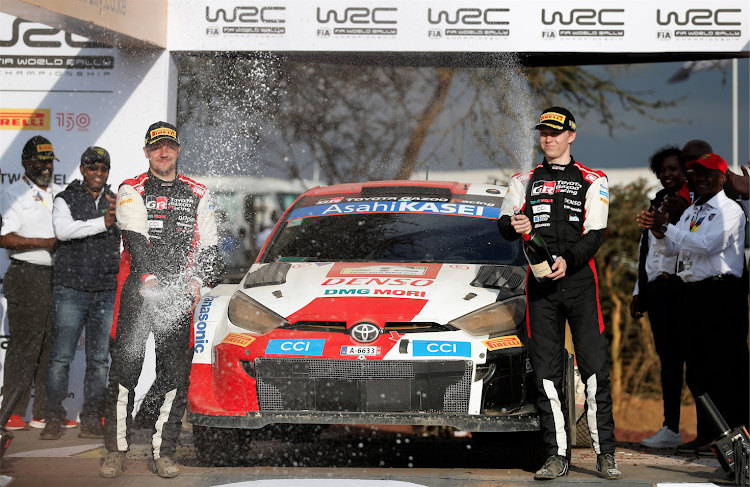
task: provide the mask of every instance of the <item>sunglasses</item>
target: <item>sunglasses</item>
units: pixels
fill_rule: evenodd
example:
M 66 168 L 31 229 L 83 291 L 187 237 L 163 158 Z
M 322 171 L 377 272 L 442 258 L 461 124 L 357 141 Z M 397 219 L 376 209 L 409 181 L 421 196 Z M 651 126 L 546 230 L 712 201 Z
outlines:
M 99 170 L 104 173 L 108 173 L 110 170 L 110 166 L 100 163 L 86 163 L 88 164 L 83 164 L 87 169 L 91 171 L 95 171 Z

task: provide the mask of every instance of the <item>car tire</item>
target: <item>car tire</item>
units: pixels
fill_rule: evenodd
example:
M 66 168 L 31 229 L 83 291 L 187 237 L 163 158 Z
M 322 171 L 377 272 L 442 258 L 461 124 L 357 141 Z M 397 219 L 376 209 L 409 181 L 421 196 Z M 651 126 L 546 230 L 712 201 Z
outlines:
M 593 447 L 591 435 L 588 424 L 587 417 L 585 411 L 580 417 L 576 423 L 576 447 Z
M 193 425 L 193 437 L 195 453 L 200 463 L 206 466 L 217 467 L 234 466 L 239 455 L 239 430 L 232 428 L 221 428 Z

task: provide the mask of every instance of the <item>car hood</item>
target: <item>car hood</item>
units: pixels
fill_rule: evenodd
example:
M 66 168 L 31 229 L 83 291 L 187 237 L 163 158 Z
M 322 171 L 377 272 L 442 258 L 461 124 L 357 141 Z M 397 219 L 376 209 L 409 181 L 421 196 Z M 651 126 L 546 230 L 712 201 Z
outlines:
M 327 321 L 346 322 L 348 326 L 361 321 L 369 321 L 383 328 L 387 322 L 426 322 L 443 324 L 495 302 L 500 290 L 471 286 L 482 266 L 477 264 L 405 263 L 341 263 L 298 262 L 286 264 L 282 270 L 286 270 L 285 282 L 281 284 L 255 284 L 248 288 L 244 285 L 253 273 L 262 271 L 263 267 L 275 264 L 255 264 L 240 285 L 239 290 L 292 323 L 303 321 Z

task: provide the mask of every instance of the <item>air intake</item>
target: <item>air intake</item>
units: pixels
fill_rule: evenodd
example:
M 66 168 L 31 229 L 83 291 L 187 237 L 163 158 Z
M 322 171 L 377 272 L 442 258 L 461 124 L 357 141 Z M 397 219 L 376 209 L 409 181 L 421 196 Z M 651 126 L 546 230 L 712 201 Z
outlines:
M 286 276 L 292 264 L 286 263 L 272 263 L 263 266 L 248 274 L 245 279 L 244 286 L 245 289 L 250 288 L 271 285 L 278 285 L 286 283 Z

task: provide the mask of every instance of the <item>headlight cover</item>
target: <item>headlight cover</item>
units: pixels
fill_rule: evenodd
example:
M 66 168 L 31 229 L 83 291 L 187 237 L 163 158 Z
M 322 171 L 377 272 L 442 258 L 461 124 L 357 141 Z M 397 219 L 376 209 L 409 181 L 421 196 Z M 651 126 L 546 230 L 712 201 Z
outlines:
M 230 300 L 228 310 L 228 316 L 230 321 L 235 325 L 245 329 L 254 333 L 262 334 L 267 333 L 277 328 L 288 324 L 287 320 L 269 310 L 242 292 L 236 291 Z
M 458 328 L 473 336 L 480 336 L 515 331 L 517 325 L 521 323 L 525 316 L 526 308 L 526 296 L 520 295 L 503 301 L 494 303 L 490 305 L 453 320 L 449 324 Z

